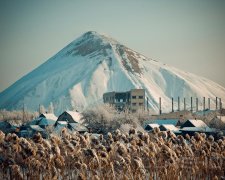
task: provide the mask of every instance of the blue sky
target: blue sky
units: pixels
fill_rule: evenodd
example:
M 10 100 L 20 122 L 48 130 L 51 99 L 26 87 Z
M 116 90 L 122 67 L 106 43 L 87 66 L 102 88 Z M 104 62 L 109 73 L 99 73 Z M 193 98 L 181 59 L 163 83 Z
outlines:
M 139 0 L 115 0 L 111 1 L 107 0 L 67 0 L 63 1 L 59 0 L 30 0 L 10 1 L 0 0 L 0 87 L 0 91 L 2 91 L 23 76 L 44 62 L 72 41 L 87 31 L 91 30 L 107 34 L 127 46 L 151 58 L 158 60 L 176 67 L 208 78 L 220 84 L 225 87 L 225 0 Z

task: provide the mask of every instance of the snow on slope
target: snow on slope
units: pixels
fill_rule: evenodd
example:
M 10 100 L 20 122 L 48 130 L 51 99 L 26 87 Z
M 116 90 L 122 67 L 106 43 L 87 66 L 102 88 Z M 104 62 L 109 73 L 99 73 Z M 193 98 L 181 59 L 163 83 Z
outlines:
M 126 47 L 109 37 L 93 32 L 87 32 L 79 38 L 72 42 L 43 64 L 19 80 L 0 94 L 0 108 L 13 109 L 21 109 L 24 103 L 28 110 L 37 110 L 40 103 L 47 107 L 52 101 L 58 114 L 65 110 L 77 109 L 82 110 L 87 107 L 102 102 L 102 96 L 104 92 L 111 91 L 127 91 L 133 88 L 145 88 L 148 97 L 150 105 L 154 110 L 158 110 L 158 98 L 162 97 L 162 106 L 164 110 L 171 110 L 171 97 L 177 98 L 179 95 L 180 98 L 201 97 L 205 96 L 206 98 L 225 97 L 225 88 L 207 79 L 177 69 L 148 58 Z

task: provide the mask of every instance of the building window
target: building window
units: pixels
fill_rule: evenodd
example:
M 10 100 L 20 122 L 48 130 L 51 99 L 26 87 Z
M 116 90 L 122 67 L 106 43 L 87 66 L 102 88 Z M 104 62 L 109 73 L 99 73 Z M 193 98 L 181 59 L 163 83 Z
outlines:
M 123 102 L 123 99 L 120 99 L 120 102 Z
M 139 99 L 143 99 L 143 96 L 139 96 Z
M 143 103 L 139 103 L 139 106 L 143 106 Z
M 132 99 L 136 99 L 136 96 L 132 96 Z
M 132 103 L 133 106 L 136 106 L 136 103 Z

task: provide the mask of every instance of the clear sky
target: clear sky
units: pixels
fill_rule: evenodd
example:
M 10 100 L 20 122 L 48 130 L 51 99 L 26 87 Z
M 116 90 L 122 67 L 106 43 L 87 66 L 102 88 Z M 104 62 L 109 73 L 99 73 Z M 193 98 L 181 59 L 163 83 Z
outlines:
M 225 87 L 225 0 L 72 0 L 20 0 L 16 1 L 0 0 L 0 92 L 9 86 L 17 80 L 44 62 L 72 41 L 87 31 L 91 30 L 107 34 L 127 46 L 151 58 L 158 60 L 176 67 L 208 78 L 216 82 Z

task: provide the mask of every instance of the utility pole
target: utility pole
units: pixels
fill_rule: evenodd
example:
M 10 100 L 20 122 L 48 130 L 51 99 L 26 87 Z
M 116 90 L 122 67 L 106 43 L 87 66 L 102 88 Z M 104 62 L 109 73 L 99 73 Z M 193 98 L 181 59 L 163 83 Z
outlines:
M 23 102 L 23 123 L 25 120 L 25 106 Z
M 210 98 L 208 98 L 208 108 L 210 111 Z
M 149 112 L 149 98 L 147 96 L 147 109 Z
M 216 96 L 216 111 L 218 109 L 217 100 L 218 98 Z
M 172 99 L 172 112 L 174 112 L 173 101 L 173 96 Z
M 159 113 L 161 116 L 162 111 L 161 110 L 161 96 L 159 99 Z
M 203 97 L 203 111 L 205 111 L 205 97 Z
M 198 110 L 198 98 L 196 98 L 196 113 Z
M 178 95 L 178 111 L 180 111 L 180 97 Z
M 39 117 L 41 114 L 41 105 L 39 103 Z

